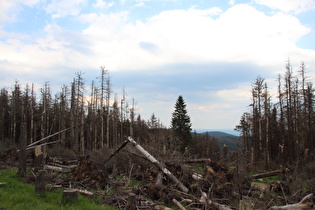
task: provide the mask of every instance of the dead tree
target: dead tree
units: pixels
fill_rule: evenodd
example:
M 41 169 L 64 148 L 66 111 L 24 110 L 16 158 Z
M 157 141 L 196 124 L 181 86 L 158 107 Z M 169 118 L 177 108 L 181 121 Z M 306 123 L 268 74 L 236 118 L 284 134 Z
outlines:
M 21 129 L 20 140 L 20 146 L 19 159 L 19 163 L 18 174 L 22 176 L 25 176 L 26 174 L 26 162 L 27 158 L 26 149 L 27 140 L 26 131 L 26 123 L 22 123 Z
M 175 183 L 178 188 L 182 191 L 187 193 L 189 191 L 187 187 L 174 176 L 165 166 L 150 154 L 141 146 L 130 137 L 128 137 L 129 142 L 131 142 L 134 147 L 151 162 L 161 170 L 162 170 L 165 175 Z

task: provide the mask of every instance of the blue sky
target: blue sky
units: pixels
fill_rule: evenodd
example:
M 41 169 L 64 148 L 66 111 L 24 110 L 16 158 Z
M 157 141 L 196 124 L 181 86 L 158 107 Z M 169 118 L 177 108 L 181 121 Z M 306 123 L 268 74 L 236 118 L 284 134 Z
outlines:
M 251 83 L 259 76 L 264 77 L 270 86 L 274 86 L 277 74 L 284 72 L 285 61 L 290 58 L 294 70 L 298 70 L 301 60 L 306 63 L 310 80 L 314 81 L 315 55 L 315 0 L 186 0 L 118 0 L 114 1 L 96 0 L 0 0 L 0 71 L 1 75 L 0 86 L 10 88 L 16 79 L 23 85 L 33 83 L 39 88 L 47 80 L 57 91 L 62 84 L 69 85 L 78 70 L 84 73 L 87 89 L 90 82 L 100 75 L 100 66 L 105 66 L 110 72 L 114 91 L 120 97 L 124 86 L 129 99 L 135 98 L 137 109 L 143 118 L 147 119 L 154 113 L 168 127 L 177 96 L 183 95 L 194 129 L 233 129 L 250 102 Z

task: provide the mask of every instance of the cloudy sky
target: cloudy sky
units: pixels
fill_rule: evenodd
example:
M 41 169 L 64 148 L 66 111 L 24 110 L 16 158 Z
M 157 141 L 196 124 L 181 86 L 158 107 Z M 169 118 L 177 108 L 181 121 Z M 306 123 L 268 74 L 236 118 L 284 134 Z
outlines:
M 169 126 L 174 105 L 178 96 L 182 95 L 187 105 L 187 109 L 192 121 L 193 129 L 233 129 L 250 102 L 251 83 L 260 75 L 272 84 L 279 73 L 283 72 L 287 58 L 291 60 L 294 70 L 298 69 L 301 61 L 305 62 L 310 75 L 314 75 L 315 61 L 315 0 L 112 0 L 0 0 L 0 87 L 11 87 L 17 79 L 22 85 L 34 83 L 39 87 L 48 80 L 52 86 L 59 87 L 64 84 L 69 85 L 77 72 L 83 72 L 88 87 L 91 81 L 100 75 L 100 66 L 105 66 L 110 72 L 113 90 L 120 95 L 124 86 L 129 99 L 134 98 L 137 103 L 137 111 L 147 120 L 153 112 L 165 125 Z

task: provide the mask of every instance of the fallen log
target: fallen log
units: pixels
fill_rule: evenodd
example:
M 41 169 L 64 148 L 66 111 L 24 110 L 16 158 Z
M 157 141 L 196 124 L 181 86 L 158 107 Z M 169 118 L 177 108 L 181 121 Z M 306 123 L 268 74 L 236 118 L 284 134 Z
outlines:
M 170 179 L 176 184 L 176 186 L 184 192 L 188 192 L 189 191 L 187 187 L 172 174 L 165 166 L 150 154 L 140 145 L 136 142 L 130 137 L 128 137 L 128 141 L 131 142 L 134 147 L 151 162 L 156 166 Z
M 178 160 L 167 162 L 165 163 L 183 163 L 187 164 L 192 163 L 207 163 L 212 162 L 212 159 L 208 158 L 198 158 L 200 159 L 196 159 L 182 160 Z
M 66 168 L 54 166 L 49 165 L 45 165 L 44 168 L 45 169 L 46 169 L 58 172 L 62 172 L 67 173 L 71 171 L 71 170 Z
M 58 167 L 66 169 L 71 170 L 77 167 L 77 165 L 67 165 L 55 164 L 56 167 Z
M 283 210 L 281 209 L 290 210 L 307 209 L 314 209 L 313 194 L 313 193 L 304 197 L 299 203 L 286 205 L 284 206 L 275 206 L 268 209 L 270 210 Z
M 43 146 L 52 144 L 60 142 L 60 140 L 55 140 L 57 141 L 48 142 L 40 144 L 41 145 L 28 146 L 26 150 L 30 150 L 36 148 L 36 146 Z
M 28 145 L 27 144 L 27 149 L 45 140 L 57 135 L 62 133 L 66 131 L 81 125 L 81 124 L 73 126 L 69 128 L 67 128 L 65 129 L 50 135 L 39 140 Z
M 74 190 L 76 190 L 80 193 L 84 195 L 91 196 L 93 196 L 94 193 L 86 190 L 76 189 Z
M 186 208 L 182 206 L 180 202 L 179 203 L 176 199 L 172 199 L 172 202 L 181 210 L 186 210 Z
M 264 178 L 277 175 L 282 174 L 288 171 L 290 169 L 279 169 L 281 170 L 277 170 L 263 173 L 254 175 L 251 176 L 252 179 L 255 179 Z

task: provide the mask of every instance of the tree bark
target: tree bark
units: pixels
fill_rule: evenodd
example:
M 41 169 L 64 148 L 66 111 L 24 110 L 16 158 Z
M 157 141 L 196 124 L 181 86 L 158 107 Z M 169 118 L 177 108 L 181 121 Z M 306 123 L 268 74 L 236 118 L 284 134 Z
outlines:
M 46 182 L 45 181 L 45 172 L 44 170 L 40 170 L 37 174 L 35 180 L 35 193 L 39 194 L 41 195 L 45 193 Z
M 181 205 L 180 202 L 179 203 L 176 199 L 172 199 L 172 202 L 181 210 L 186 210 L 186 208 Z
M 26 127 L 26 123 L 22 123 L 21 127 L 20 142 L 19 162 L 18 173 L 19 175 L 24 176 L 26 175 L 26 163 L 27 159 L 26 148 L 27 140 Z

